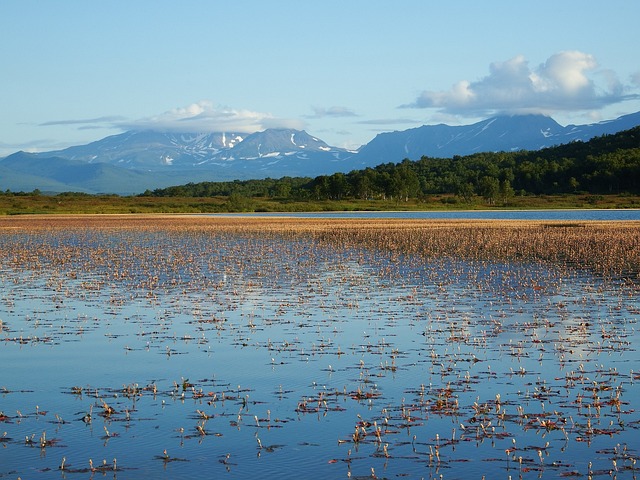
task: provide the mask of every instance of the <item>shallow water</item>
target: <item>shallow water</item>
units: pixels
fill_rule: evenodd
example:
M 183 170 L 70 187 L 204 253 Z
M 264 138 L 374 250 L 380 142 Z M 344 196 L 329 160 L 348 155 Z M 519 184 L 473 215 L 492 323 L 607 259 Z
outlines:
M 74 478 L 108 476 L 118 478 L 186 478 L 221 475 L 239 478 L 372 478 L 518 478 L 577 476 L 632 478 L 636 472 L 640 402 L 637 322 L 640 315 L 638 285 L 618 279 L 604 279 L 562 266 L 420 259 L 363 251 L 341 251 L 309 240 L 215 234 L 104 232 L 5 234 L 1 242 L 0 301 L 2 372 L 0 390 L 0 478 Z
M 212 216 L 278 217 L 311 218 L 351 218 L 356 219 L 360 218 L 375 219 L 389 218 L 412 219 L 461 219 L 531 220 L 582 221 L 633 221 L 640 220 L 640 209 L 555 209 L 551 210 L 480 210 L 458 211 L 454 210 L 430 211 L 343 211 L 321 212 L 291 212 L 257 213 L 225 214 L 216 214 Z

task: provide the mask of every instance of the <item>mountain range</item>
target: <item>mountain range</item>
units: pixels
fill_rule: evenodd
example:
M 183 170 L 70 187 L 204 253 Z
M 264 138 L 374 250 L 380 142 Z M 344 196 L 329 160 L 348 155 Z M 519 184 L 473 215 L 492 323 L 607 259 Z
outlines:
M 496 116 L 467 126 L 427 125 L 402 131 L 382 133 L 357 150 L 348 150 L 331 146 L 304 131 L 289 129 L 271 129 L 247 135 L 235 132 L 173 133 L 150 131 L 129 131 L 93 142 L 56 151 L 35 153 L 17 152 L 0 160 L 0 190 L 31 191 L 35 189 L 51 192 L 74 191 L 92 193 L 137 194 L 145 190 L 194 182 L 292 176 L 312 177 L 370 167 L 389 162 L 398 162 L 406 158 L 416 160 L 422 157 L 455 157 L 485 151 L 536 150 L 573 141 L 585 141 L 597 136 L 614 133 L 640 125 L 640 112 L 607 121 L 591 124 L 562 126 L 550 117 L 539 115 Z

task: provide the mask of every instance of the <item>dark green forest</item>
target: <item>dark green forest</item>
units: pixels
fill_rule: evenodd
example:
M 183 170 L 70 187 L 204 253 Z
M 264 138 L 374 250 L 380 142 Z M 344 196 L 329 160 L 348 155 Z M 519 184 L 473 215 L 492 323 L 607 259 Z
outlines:
M 265 179 L 242 181 L 193 183 L 148 191 L 141 195 L 149 197 L 203 197 L 224 196 L 240 198 L 259 197 L 299 200 L 394 199 L 399 202 L 423 198 L 433 195 L 454 194 L 461 202 L 470 202 L 479 197 L 489 205 L 506 205 L 513 196 L 520 195 L 588 194 L 597 195 L 629 193 L 640 194 L 640 127 L 615 134 L 596 137 L 587 142 L 576 142 L 535 151 L 499 152 L 487 152 L 449 158 L 424 157 L 416 161 L 406 159 L 398 163 L 387 163 L 371 168 L 309 178 L 295 178 Z

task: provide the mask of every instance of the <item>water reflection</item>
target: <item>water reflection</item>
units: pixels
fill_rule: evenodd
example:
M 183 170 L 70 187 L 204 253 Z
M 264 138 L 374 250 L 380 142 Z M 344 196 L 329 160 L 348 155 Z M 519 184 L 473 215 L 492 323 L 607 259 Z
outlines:
M 288 239 L 271 236 L 86 230 L 81 232 L 5 235 L 2 239 L 0 309 L 3 368 L 0 413 L 0 475 L 42 478 L 79 473 L 120 477 L 187 477 L 228 473 L 241 477 L 440 477 L 569 476 L 635 474 L 638 419 L 637 322 L 640 310 L 636 286 L 616 279 L 605 280 L 563 266 L 417 258 L 360 250 L 345 251 L 303 239 Z
M 266 213 L 217 214 L 213 216 L 278 217 L 309 218 L 398 219 L 448 219 L 509 220 L 580 221 L 635 221 L 640 220 L 640 209 L 556 209 L 552 210 L 480 210 L 458 211 L 447 210 L 439 211 L 344 211 L 318 212 L 288 212 Z

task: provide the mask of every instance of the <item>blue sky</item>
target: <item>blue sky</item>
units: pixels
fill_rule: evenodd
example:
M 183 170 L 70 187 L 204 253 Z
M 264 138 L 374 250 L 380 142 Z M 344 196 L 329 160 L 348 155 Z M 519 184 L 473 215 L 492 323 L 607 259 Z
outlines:
M 335 146 L 355 148 L 371 140 L 377 133 L 439 123 L 468 124 L 498 113 L 543 112 L 563 123 L 588 123 L 640 111 L 640 28 L 640 2 L 627 0 L 446 1 L 406 0 L 325 0 L 318 2 L 295 0 L 174 1 L 154 0 L 75 1 L 7 0 L 0 1 L 0 156 L 20 150 L 44 151 L 88 142 L 138 127 L 177 131 L 256 131 L 271 127 L 301 128 Z

